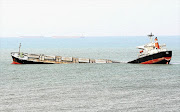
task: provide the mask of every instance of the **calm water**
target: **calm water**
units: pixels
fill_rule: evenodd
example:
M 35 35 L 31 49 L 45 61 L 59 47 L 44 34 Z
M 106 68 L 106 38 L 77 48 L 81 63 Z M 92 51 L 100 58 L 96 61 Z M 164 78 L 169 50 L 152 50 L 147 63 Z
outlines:
M 138 51 L 135 47 L 149 42 L 148 37 L 109 37 L 65 39 L 40 38 L 36 39 L 10 38 L 1 38 L 0 41 L 0 98 L 0 111 L 10 112 L 13 111 L 21 112 L 28 111 L 38 111 L 79 112 L 108 112 L 131 111 L 163 111 L 180 111 L 180 37 L 159 37 L 160 44 L 166 43 L 168 49 L 174 51 L 170 65 L 151 65 L 129 64 L 72 64 L 39 65 L 11 65 L 12 60 L 9 53 L 13 51 L 18 51 L 18 46 L 21 41 L 22 45 L 22 51 L 30 53 L 41 53 L 52 55 L 70 56 L 100 59 L 108 59 L 125 62 L 137 58 Z

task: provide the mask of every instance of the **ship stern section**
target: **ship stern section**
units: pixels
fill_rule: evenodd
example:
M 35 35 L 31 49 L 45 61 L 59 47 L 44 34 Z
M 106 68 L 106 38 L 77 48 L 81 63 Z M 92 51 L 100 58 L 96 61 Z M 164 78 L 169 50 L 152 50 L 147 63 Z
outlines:
M 164 52 L 159 52 L 154 54 L 142 57 L 132 61 L 127 62 L 129 63 L 133 63 L 146 64 L 169 64 L 171 60 L 172 55 L 172 51 L 162 51 Z

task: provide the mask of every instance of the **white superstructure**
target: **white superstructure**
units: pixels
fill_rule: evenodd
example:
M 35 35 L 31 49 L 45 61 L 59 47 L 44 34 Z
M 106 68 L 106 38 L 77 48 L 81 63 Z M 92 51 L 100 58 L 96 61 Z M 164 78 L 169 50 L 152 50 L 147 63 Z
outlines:
M 145 56 L 154 54 L 159 52 L 166 51 L 168 50 L 165 48 L 167 46 L 164 44 L 159 46 L 158 41 L 157 43 L 157 37 L 155 42 L 153 42 L 152 37 L 155 36 L 151 33 L 152 34 L 148 35 L 150 39 L 150 43 L 144 44 L 146 45 L 139 46 L 136 48 L 141 49 L 140 53 L 139 53 L 138 57 L 144 57 Z M 158 45 L 158 49 L 156 45 L 156 43 Z

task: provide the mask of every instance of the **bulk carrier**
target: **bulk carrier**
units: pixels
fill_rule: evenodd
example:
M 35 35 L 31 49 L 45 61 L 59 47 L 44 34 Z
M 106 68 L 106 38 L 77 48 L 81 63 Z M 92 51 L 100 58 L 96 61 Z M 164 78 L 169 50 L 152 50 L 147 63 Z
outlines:
M 165 47 L 166 46 L 165 44 L 161 45 L 159 45 L 157 37 L 155 39 L 153 43 L 152 38 L 154 35 L 151 33 L 152 34 L 148 35 L 150 39 L 150 43 L 144 44 L 146 45 L 139 46 L 136 48 L 141 49 L 139 53 L 138 58 L 132 61 L 127 62 L 129 63 L 133 63 L 148 64 L 169 64 L 172 56 L 172 51 L 167 50 Z
M 19 52 L 11 52 L 11 55 L 13 60 L 12 64 L 61 64 L 78 63 L 119 63 L 111 60 L 105 59 L 94 59 L 84 58 L 68 57 L 59 56 L 55 56 L 40 54 L 32 54 L 20 52 L 21 44 L 20 42 L 19 48 Z
M 107 59 L 97 59 L 81 58 L 69 57 L 57 56 L 53 56 L 41 54 L 31 54 L 20 52 L 21 44 L 20 44 L 19 48 L 19 52 L 11 52 L 11 55 L 13 60 L 12 64 L 60 64 L 77 63 L 121 63 L 123 62 L 109 60 Z M 139 46 L 136 48 L 141 49 L 141 50 L 138 56 L 138 58 L 132 61 L 126 62 L 129 63 L 146 64 L 169 64 L 172 55 L 172 51 L 169 51 L 165 48 L 163 48 L 167 45 L 159 45 L 157 38 L 156 36 L 155 41 L 155 42 L 152 41 L 152 37 L 155 36 L 151 33 L 152 34 L 148 35 L 150 39 L 150 43 L 147 44 L 142 46 Z

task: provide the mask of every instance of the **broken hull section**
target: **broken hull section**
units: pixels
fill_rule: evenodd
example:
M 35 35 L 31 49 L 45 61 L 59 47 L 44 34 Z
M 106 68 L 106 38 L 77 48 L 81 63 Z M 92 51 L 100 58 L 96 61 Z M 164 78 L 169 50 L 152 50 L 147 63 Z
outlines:
M 12 64 L 63 64 L 78 63 L 116 63 L 116 61 L 109 60 L 105 59 L 97 59 L 81 58 L 68 57 L 56 56 L 50 56 L 42 54 L 38 55 L 39 54 L 31 54 L 23 53 L 23 55 L 18 55 L 21 53 L 16 52 L 12 52 L 11 55 L 13 60 Z
M 27 60 L 21 60 L 17 58 L 12 56 L 13 62 L 10 64 L 54 64 L 54 63 L 40 62 L 31 61 Z
M 172 51 L 163 51 L 165 52 L 160 52 L 150 55 L 142 57 L 132 61 L 127 62 L 129 63 L 142 64 L 169 64 L 172 56 Z

